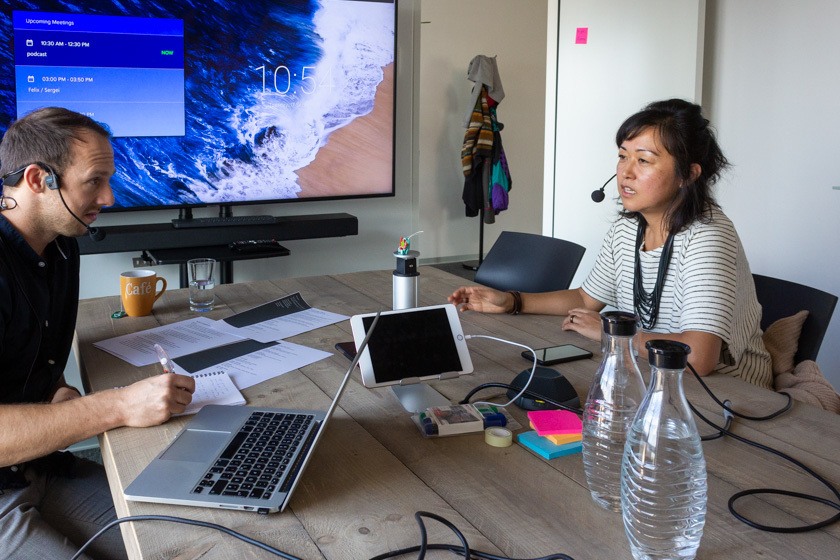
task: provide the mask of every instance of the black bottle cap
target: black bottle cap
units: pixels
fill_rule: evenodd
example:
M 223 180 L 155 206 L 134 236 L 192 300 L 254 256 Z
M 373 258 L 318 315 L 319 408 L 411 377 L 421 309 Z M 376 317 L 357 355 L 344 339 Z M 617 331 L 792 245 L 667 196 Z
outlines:
M 645 346 L 648 350 L 650 364 L 655 367 L 665 369 L 685 369 L 687 362 L 687 357 L 691 350 L 689 346 L 680 342 L 668 340 L 657 339 L 648 341 Z
M 601 314 L 603 329 L 605 333 L 615 336 L 632 336 L 636 334 L 637 328 L 637 318 L 635 314 L 622 311 L 612 311 Z

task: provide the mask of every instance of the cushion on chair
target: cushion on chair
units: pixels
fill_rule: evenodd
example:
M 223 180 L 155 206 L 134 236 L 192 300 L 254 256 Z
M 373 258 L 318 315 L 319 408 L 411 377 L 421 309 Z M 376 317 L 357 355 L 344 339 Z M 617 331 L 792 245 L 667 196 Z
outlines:
M 794 358 L 798 349 L 798 343 L 803 325 L 810 312 L 803 310 L 791 316 L 779 319 L 771 324 L 763 334 L 762 338 L 766 348 L 771 355 L 772 367 L 774 375 L 792 372 L 795 366 Z
M 815 361 L 806 360 L 799 363 L 792 372 L 781 373 L 774 378 L 775 390 L 787 392 L 795 400 L 815 406 L 840 415 L 840 397 L 831 384 L 823 375 Z
M 803 325 L 798 341 L 798 348 L 794 357 L 794 364 L 807 360 L 816 360 L 820 347 L 838 301 L 837 296 L 802 284 L 758 274 L 753 274 L 757 299 L 762 307 L 761 328 L 766 331 L 777 320 L 791 316 L 801 310 L 808 310 L 809 314 Z

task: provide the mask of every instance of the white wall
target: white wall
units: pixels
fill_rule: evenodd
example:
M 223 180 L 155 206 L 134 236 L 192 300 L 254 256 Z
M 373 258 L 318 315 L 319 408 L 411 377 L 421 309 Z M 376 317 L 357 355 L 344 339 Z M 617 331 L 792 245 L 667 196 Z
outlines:
M 548 82 L 547 100 L 555 100 L 554 112 L 556 127 L 547 129 L 555 149 L 548 149 L 546 167 L 553 171 L 545 177 L 543 233 L 576 242 L 588 248 L 572 284 L 578 287 L 592 267 L 608 227 L 616 219 L 618 208 L 616 184 L 614 180 L 607 185 L 605 200 L 598 205 L 591 200 L 591 192 L 601 186 L 615 171 L 617 154 L 615 132 L 623 120 L 651 101 L 676 97 L 699 101 L 703 34 L 703 0 L 641 0 L 630 3 L 617 3 L 611 0 L 561 0 L 559 4 L 559 21 L 548 31 L 555 33 L 556 59 L 549 60 L 548 72 L 556 79 Z M 588 28 L 587 44 L 576 44 L 576 28 Z M 558 0 L 550 2 L 556 18 Z
M 477 255 L 479 246 L 479 218 L 465 218 L 465 208 L 461 199 L 464 181 L 460 158 L 465 129 L 462 122 L 470 104 L 470 93 L 473 83 L 467 79 L 468 64 L 476 54 L 495 56 L 506 96 L 497 109 L 498 120 L 505 125 L 501 135 L 513 180 L 509 209 L 496 216 L 496 223 L 485 225 L 484 254 L 503 229 L 539 233 L 543 175 L 543 146 L 546 41 L 545 22 L 548 0 L 422 0 L 419 115 L 420 150 L 419 155 L 419 198 L 420 228 L 425 231 L 419 238 L 420 257 L 440 258 L 469 256 L 472 260 Z
M 788 279 L 840 295 L 840 191 L 831 188 L 840 184 L 837 140 L 840 129 L 840 34 L 836 31 L 840 16 L 840 4 L 835 0 L 745 0 L 733 1 L 708 0 L 704 105 L 717 129 L 720 143 L 733 165 L 719 189 L 719 202 L 736 224 L 754 272 Z M 840 311 L 836 311 L 817 360 L 824 374 L 840 390 Z

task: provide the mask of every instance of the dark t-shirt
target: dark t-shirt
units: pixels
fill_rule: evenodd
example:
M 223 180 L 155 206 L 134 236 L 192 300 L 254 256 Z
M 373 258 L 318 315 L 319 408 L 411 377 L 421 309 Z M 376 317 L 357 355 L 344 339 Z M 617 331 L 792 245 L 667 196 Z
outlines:
M 10 223 L 0 213 L 0 403 L 45 402 L 65 368 L 73 338 L 78 306 L 80 257 L 76 239 L 60 237 L 48 245 L 42 257 L 36 254 Z

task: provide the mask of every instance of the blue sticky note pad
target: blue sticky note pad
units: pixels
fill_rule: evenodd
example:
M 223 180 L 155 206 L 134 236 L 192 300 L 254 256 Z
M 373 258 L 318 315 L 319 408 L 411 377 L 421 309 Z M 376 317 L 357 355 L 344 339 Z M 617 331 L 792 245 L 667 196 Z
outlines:
M 518 443 L 527 449 L 548 460 L 580 452 L 583 444 L 579 441 L 561 445 L 556 445 L 545 438 L 538 435 L 534 430 L 522 433 L 517 436 Z

